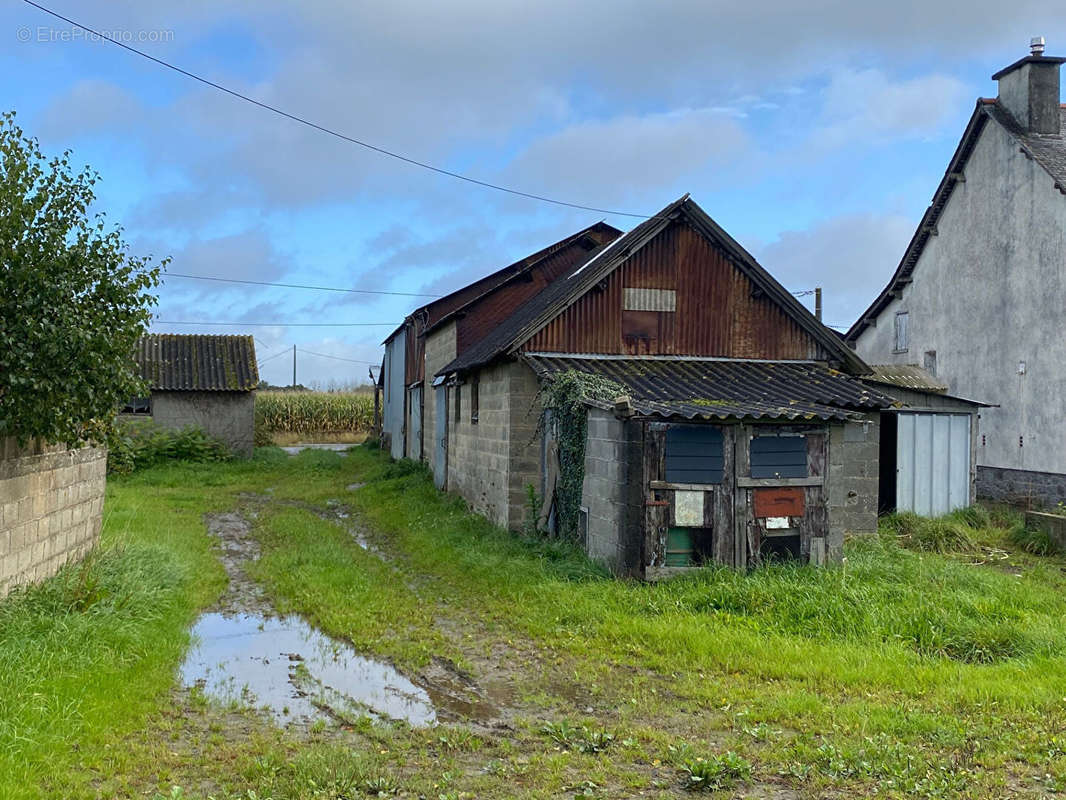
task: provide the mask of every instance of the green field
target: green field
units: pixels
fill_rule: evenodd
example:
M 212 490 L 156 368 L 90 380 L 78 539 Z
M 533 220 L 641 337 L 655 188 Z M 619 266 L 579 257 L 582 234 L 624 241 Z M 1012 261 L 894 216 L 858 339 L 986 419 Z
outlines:
M 275 391 L 260 391 L 255 394 L 255 421 L 258 434 L 274 437 L 289 437 L 299 441 L 310 441 L 321 435 L 354 434 L 367 434 L 373 425 L 373 390 L 356 392 Z
M 354 798 L 359 797 L 688 797 L 705 788 L 725 797 L 1047 797 L 1066 788 L 1066 560 L 1024 552 L 1007 516 L 959 515 L 929 530 L 896 519 L 876 538 L 847 544 L 845 566 L 823 570 L 778 565 L 749 574 L 710 569 L 654 586 L 617 581 L 564 545 L 519 540 L 467 512 L 459 500 L 438 494 L 421 466 L 390 463 L 374 450 L 356 447 L 349 456 L 308 451 L 292 459 L 266 448 L 250 463 L 171 464 L 109 480 L 104 541 L 93 560 L 0 605 L 0 797 Z M 299 612 L 327 632 L 427 683 L 446 671 L 483 701 L 467 715 L 447 715 L 438 727 L 414 728 L 365 716 L 303 730 L 281 729 L 240 704 L 221 704 L 178 686 L 176 671 L 188 642 L 188 625 L 224 590 L 226 579 L 202 520 L 205 512 L 237 509 L 247 515 L 262 556 L 247 568 L 279 609 Z

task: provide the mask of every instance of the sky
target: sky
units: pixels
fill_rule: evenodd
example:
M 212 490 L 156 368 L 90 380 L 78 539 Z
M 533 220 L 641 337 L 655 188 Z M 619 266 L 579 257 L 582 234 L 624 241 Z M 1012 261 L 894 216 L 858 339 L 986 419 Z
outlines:
M 1046 36 L 1048 55 L 1066 55 L 1066 19 L 1059 0 L 898 0 L 894 2 L 766 0 L 747 4 L 706 0 L 517 3 L 506 0 L 255 3 L 141 0 L 46 0 L 42 5 L 214 82 L 355 138 L 473 178 L 612 212 L 652 214 L 686 192 L 790 290 L 824 287 L 825 322 L 847 328 L 884 286 L 928 204 L 979 96 L 996 96 L 992 73 L 1027 54 L 1030 36 Z M 164 277 L 153 331 L 176 333 L 254 333 L 264 380 L 290 384 L 295 344 L 299 383 L 323 387 L 361 382 L 381 356 L 381 342 L 412 309 L 602 219 L 626 231 L 639 218 L 566 208 L 488 190 L 397 161 L 262 110 L 79 31 L 20 0 L 8 0 L 0 10 L 0 103 L 49 154 L 71 149 L 74 161 L 99 171 L 97 208 L 123 228 L 132 253 L 170 259 L 170 273 L 358 289 L 391 294 L 325 292 Z M 231 327 L 182 324 L 192 321 L 235 322 Z M 295 323 L 344 323 L 346 327 L 299 327 Z

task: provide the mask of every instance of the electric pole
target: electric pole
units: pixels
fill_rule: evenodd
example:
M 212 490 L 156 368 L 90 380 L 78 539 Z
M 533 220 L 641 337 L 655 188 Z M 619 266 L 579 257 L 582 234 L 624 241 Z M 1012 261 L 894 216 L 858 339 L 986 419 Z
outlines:
M 294 343 L 293 348 L 293 373 L 292 386 L 295 390 L 297 383 L 296 384 L 297 377 L 296 350 L 296 345 Z
M 814 289 L 815 295 L 815 313 L 816 319 L 820 322 L 822 319 L 822 287 L 818 287 Z

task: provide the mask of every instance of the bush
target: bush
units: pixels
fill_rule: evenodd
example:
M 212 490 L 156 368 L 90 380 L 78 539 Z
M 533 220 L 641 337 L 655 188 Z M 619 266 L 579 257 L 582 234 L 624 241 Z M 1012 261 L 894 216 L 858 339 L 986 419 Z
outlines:
M 202 429 L 190 427 L 177 431 L 163 428 L 153 423 L 145 421 L 133 423 L 129 422 L 120 424 L 119 433 L 108 455 L 108 472 L 123 474 L 171 460 L 198 462 L 214 462 L 227 460 L 232 456 L 225 444 L 207 435 Z

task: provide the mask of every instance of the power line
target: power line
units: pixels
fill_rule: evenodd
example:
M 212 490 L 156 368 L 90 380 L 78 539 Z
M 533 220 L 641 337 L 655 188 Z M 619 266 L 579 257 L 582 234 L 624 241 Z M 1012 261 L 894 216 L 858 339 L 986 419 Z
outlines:
M 231 279 L 218 277 L 193 275 L 169 272 L 164 272 L 162 278 L 173 277 L 209 281 L 287 288 L 306 289 L 348 293 L 416 297 L 426 297 L 439 298 L 443 295 L 424 293 L 415 293 L 357 289 L 269 282 L 244 279 Z
M 652 216 L 637 213 L 614 211 L 560 200 L 515 189 L 470 177 L 466 175 L 429 164 L 387 149 L 365 142 L 248 96 L 142 51 L 30 0 L 22 1 L 51 16 L 118 46 L 128 51 L 207 86 L 290 120 L 393 159 L 478 186 L 538 201 L 565 207 L 613 215 L 647 219 Z
M 352 359 L 325 354 L 299 349 L 297 349 L 297 352 L 325 358 L 330 359 L 354 363 L 365 364 L 376 366 L 380 364 L 380 362 Z
M 189 325 L 222 326 L 251 326 L 274 327 L 366 327 L 383 326 L 394 327 L 399 324 L 393 322 L 373 323 L 304 323 L 282 322 L 236 322 L 204 321 L 172 321 L 155 319 L 152 324 Z
M 257 363 L 257 368 L 261 367 L 265 363 L 290 352 L 290 350 L 287 346 L 285 349 L 273 355 L 263 359 Z

